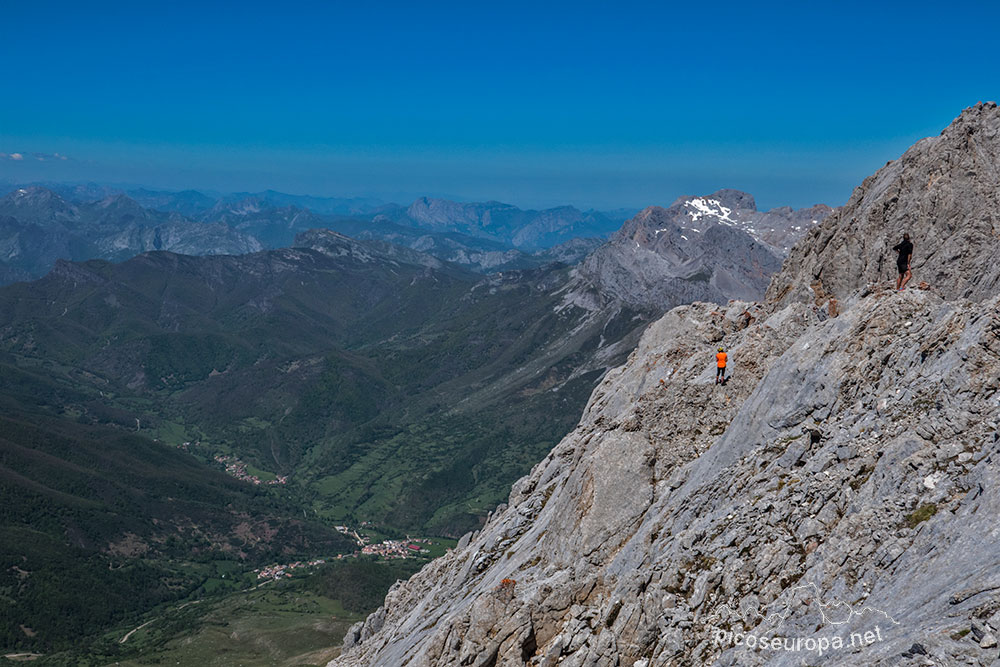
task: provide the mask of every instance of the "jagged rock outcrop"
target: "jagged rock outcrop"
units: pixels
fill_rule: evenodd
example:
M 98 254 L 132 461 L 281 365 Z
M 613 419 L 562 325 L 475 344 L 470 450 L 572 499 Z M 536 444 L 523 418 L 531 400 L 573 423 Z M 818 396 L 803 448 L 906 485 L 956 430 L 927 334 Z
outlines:
M 388 594 L 384 607 L 349 632 L 344 653 L 330 665 L 458 666 L 535 665 L 647 667 L 665 665 L 919 665 L 992 664 L 998 657 L 996 636 L 1000 631 L 1000 548 L 995 521 L 1000 505 L 998 422 L 1000 409 L 1000 295 L 987 298 L 962 286 L 979 285 L 959 262 L 944 289 L 894 291 L 887 275 L 868 285 L 867 264 L 853 280 L 833 281 L 828 289 L 847 305 L 837 318 L 780 288 L 773 303 L 679 306 L 649 327 L 626 365 L 608 374 L 591 398 L 579 426 L 512 489 L 508 505 L 499 507 L 482 528 Z M 923 244 L 946 248 L 952 235 L 979 221 L 948 218 L 928 227 Z M 995 108 L 968 109 L 957 122 L 974 128 L 970 136 L 987 136 Z M 731 379 L 726 386 L 715 386 L 712 352 L 718 344 L 729 350 Z M 781 280 L 808 288 L 812 276 L 793 271 L 809 253 L 795 249 Z M 993 197 L 999 180 L 982 167 L 967 197 Z M 924 191 L 903 164 L 897 207 Z M 950 142 L 940 142 L 942 164 L 964 161 Z M 965 149 L 981 155 L 985 149 L 972 142 Z M 955 210 L 981 210 L 982 201 Z
M 783 269 L 768 289 L 768 300 L 814 299 L 821 303 L 831 296 L 840 299 L 867 283 L 896 277 L 896 253 L 891 250 L 908 231 L 915 245 L 912 262 L 913 281 L 926 281 L 947 298 L 987 299 L 1000 289 L 1000 265 L 995 260 L 1000 227 L 1000 110 L 995 103 L 982 103 L 964 110 L 939 136 L 925 138 L 856 187 L 848 203 L 815 228 L 792 251 Z

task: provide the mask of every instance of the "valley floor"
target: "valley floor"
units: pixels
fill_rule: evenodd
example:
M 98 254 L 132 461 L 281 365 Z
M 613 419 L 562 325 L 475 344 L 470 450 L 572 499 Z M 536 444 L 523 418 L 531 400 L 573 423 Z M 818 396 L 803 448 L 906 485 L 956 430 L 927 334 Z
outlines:
M 362 616 L 345 610 L 338 601 L 296 587 L 282 586 L 283 581 L 207 603 L 190 618 L 181 607 L 168 611 L 157 619 L 130 632 L 128 641 L 136 643 L 139 654 L 134 657 L 112 661 L 108 664 L 129 665 L 173 664 L 215 666 L 242 665 L 246 667 L 280 665 L 286 667 L 325 664 L 340 653 L 339 645 L 348 626 Z M 190 627 L 171 635 L 178 623 L 191 623 Z

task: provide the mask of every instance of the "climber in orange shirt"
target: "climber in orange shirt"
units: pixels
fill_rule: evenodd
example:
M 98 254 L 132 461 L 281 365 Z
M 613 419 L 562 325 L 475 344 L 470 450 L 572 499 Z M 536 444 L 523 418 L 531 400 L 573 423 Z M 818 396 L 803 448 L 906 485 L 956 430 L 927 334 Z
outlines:
M 716 384 L 725 384 L 725 375 L 727 360 L 727 355 L 723 347 L 719 347 L 716 355 L 717 367 Z

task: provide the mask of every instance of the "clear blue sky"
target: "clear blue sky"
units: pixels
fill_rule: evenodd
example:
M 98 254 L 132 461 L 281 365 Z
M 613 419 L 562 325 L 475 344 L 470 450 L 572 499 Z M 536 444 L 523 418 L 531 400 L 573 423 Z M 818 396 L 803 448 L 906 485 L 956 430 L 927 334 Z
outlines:
M 425 194 L 472 200 L 497 199 L 528 207 L 564 203 L 602 207 L 668 204 L 676 197 L 733 186 L 753 193 L 762 207 L 845 202 L 855 184 L 918 139 L 941 131 L 966 105 L 1000 97 L 999 2 L 851 2 L 449 3 L 296 2 L 248 4 L 203 2 L 55 3 L 41 1 L 4 3 L 0 54 L 5 70 L 0 106 L 0 181 L 85 180 L 232 191 L 272 188 L 295 193 L 403 200 Z

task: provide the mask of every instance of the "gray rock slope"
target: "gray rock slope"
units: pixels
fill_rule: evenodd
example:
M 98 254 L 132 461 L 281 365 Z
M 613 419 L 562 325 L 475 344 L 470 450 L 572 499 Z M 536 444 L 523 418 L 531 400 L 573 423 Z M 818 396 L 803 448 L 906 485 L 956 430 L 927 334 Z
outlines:
M 784 244 L 799 237 L 828 215 L 831 209 L 821 205 L 797 211 L 787 208 L 758 213 L 752 195 L 734 190 L 721 190 L 705 197 L 682 197 L 668 208 L 649 207 L 627 222 L 609 241 L 586 258 L 577 271 L 581 280 L 594 286 L 602 294 L 609 295 L 633 306 L 663 311 L 678 305 L 699 300 L 725 303 L 729 299 L 758 299 L 763 296 L 772 275 L 780 269 L 785 249 L 770 244 L 766 239 Z
M 994 295 L 1000 287 L 1000 263 L 996 259 L 1000 220 L 1000 110 L 994 102 L 968 108 L 938 136 L 924 139 L 908 149 L 902 157 L 890 162 L 856 188 L 847 204 L 809 232 L 804 241 L 796 246 L 768 292 L 768 299 L 815 298 L 820 302 L 832 295 L 840 299 L 867 283 L 896 277 L 896 253 L 890 249 L 901 240 L 902 232 L 909 232 L 915 245 L 912 262 L 914 281 L 928 281 L 942 296 L 981 299 Z
M 845 307 L 834 319 L 806 299 L 784 297 L 768 304 L 733 303 L 724 308 L 701 302 L 676 308 L 649 327 L 626 364 L 610 373 L 595 390 L 578 427 L 511 489 L 510 500 L 454 549 L 390 591 L 383 607 L 347 634 L 344 653 L 330 665 L 457 666 L 537 665 L 646 667 L 664 665 L 991 665 L 998 659 L 1000 624 L 1000 497 L 997 423 L 1000 407 L 1000 296 L 977 301 L 939 290 L 896 292 L 883 280 L 839 295 Z M 939 248 L 973 220 L 949 219 L 934 225 L 923 243 Z M 729 350 L 731 381 L 715 386 L 712 353 L 719 344 Z M 900 205 L 923 190 L 904 170 Z M 973 136 L 991 121 L 992 107 L 963 113 L 979 117 Z M 998 180 L 980 169 L 981 187 L 972 192 L 996 192 Z

